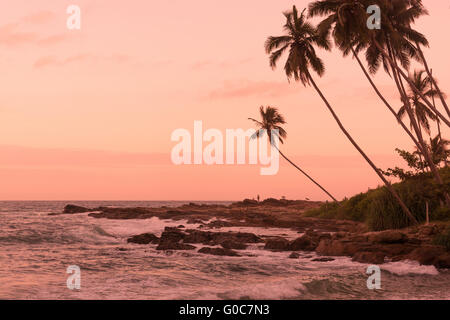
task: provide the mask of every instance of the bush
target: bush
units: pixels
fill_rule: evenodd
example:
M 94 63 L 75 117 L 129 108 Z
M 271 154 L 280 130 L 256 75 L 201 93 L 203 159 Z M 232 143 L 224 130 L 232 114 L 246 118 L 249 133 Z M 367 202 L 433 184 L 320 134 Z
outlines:
M 436 236 L 433 241 L 433 244 L 438 245 L 444 246 L 449 252 L 450 250 L 450 226 L 448 226 L 443 232 L 437 235 Z
M 351 220 L 365 222 L 371 230 L 397 229 L 409 226 L 411 222 L 403 212 L 400 206 L 389 191 L 384 186 L 355 196 L 337 203 L 327 203 L 317 209 L 311 210 L 305 213 L 308 216 L 324 218 L 330 218 Z M 439 171 L 445 183 L 444 188 L 438 185 L 429 174 L 424 174 L 415 176 L 405 181 L 392 185 L 416 219 L 420 222 L 426 221 L 426 202 L 428 204 L 430 219 L 434 221 L 450 220 L 450 209 L 442 207 L 444 190 L 450 190 L 450 168 L 444 168 Z

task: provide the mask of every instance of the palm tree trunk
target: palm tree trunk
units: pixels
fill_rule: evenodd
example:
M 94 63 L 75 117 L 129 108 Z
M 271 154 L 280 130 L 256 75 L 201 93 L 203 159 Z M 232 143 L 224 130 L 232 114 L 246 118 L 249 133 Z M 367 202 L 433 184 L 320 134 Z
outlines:
M 426 71 L 428 75 L 431 80 L 432 86 L 434 83 L 434 87 L 435 86 L 441 101 L 449 117 L 450 117 L 450 110 L 439 87 L 438 86 L 437 82 L 435 81 L 429 68 L 427 62 L 421 49 L 419 44 L 417 42 L 416 44 L 417 48 L 423 63 Z
M 398 122 L 402 127 L 415 144 L 419 150 L 420 151 L 422 152 L 422 147 L 413 134 L 403 122 L 400 118 L 397 113 L 387 101 L 384 97 L 380 92 L 367 71 L 356 52 L 355 52 L 353 46 L 352 48 L 352 52 L 363 72 L 373 88 L 379 97 L 387 107 L 389 110 L 395 117 Z
M 432 101 L 434 108 L 436 108 L 434 95 L 433 94 L 433 85 L 434 81 L 432 75 L 432 68 L 430 71 L 430 78 L 432 79 L 431 84 L 431 93 Z M 440 141 L 442 141 L 442 137 L 441 133 L 440 122 L 439 117 L 436 116 L 436 121 L 438 134 Z
M 347 131 L 334 111 L 328 101 L 317 86 L 312 77 L 309 73 L 307 75 L 309 80 L 322 99 L 334 118 L 341 130 L 349 140 L 352 144 L 369 164 L 377 174 L 384 183 L 386 187 L 391 193 L 397 201 L 401 207 L 404 213 L 406 214 L 413 224 L 418 224 L 418 222 L 393 188 L 389 181 L 386 179 L 379 169 L 364 152 L 355 141 Z
M 394 57 L 389 45 L 388 46 L 389 54 L 388 56 L 389 60 L 397 87 L 400 94 L 404 103 L 414 129 L 416 133 L 417 137 L 419 141 L 422 146 L 423 154 L 425 158 L 429 165 L 430 170 L 435 178 L 438 184 L 442 186 L 444 185 L 443 181 L 436 166 L 433 161 L 427 146 L 423 139 L 423 137 L 416 121 L 410 105 L 410 103 L 400 77 L 399 75 L 399 71 L 403 71 L 398 67 L 395 56 Z M 450 196 L 446 191 L 444 194 L 446 201 L 447 206 L 450 207 Z
M 423 101 L 427 104 L 427 106 L 433 109 L 433 107 L 429 100 L 425 97 L 423 93 L 418 90 L 414 84 L 399 66 L 395 64 L 388 54 L 386 52 L 378 42 L 375 38 L 373 40 L 376 46 L 381 53 L 389 62 L 393 69 L 397 70 L 397 71 L 408 83 L 411 87 L 411 88 L 416 94 L 420 96 Z M 439 118 L 441 118 L 444 123 L 448 126 L 450 127 L 450 121 L 447 119 L 436 109 L 435 111 Z
M 297 169 L 302 173 L 310 180 L 322 190 L 331 198 L 336 202 L 338 202 L 338 200 L 334 197 L 324 188 L 310 176 L 304 171 L 289 159 L 275 146 L 274 146 L 278 151 L 281 156 Z

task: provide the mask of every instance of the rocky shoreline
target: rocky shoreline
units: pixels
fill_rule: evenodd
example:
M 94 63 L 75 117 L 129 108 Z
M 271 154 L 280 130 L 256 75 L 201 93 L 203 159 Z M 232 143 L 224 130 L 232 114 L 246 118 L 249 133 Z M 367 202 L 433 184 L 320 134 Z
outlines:
M 245 250 L 249 244 L 261 243 L 265 250 L 292 252 L 288 258 L 299 258 L 299 252 L 314 252 L 321 257 L 313 260 L 325 262 L 333 260 L 333 256 L 347 256 L 360 263 L 381 264 L 392 261 L 414 260 L 423 265 L 433 265 L 438 268 L 450 268 L 450 252 L 441 246 L 433 245 L 433 238 L 443 230 L 444 226 L 432 224 L 413 227 L 400 230 L 389 230 L 378 232 L 369 232 L 364 224 L 352 221 L 312 218 L 302 215 L 306 210 L 319 206 L 320 202 L 267 199 L 262 202 L 247 200 L 229 205 L 201 205 L 192 203 L 175 208 L 164 207 L 156 208 L 86 208 L 68 204 L 62 214 L 89 213 L 89 217 L 112 219 L 148 219 L 154 217 L 176 221 L 184 220 L 188 224 L 198 225 L 196 229 L 187 228 L 183 225 L 176 227 L 166 227 L 160 237 L 150 233 L 140 234 L 129 238 L 128 242 L 143 245 L 156 245 L 156 250 L 196 250 L 195 244 L 204 245 L 198 252 L 204 254 L 236 257 L 240 256 L 239 250 Z M 303 234 L 292 241 L 282 237 L 271 237 L 242 232 L 229 232 L 213 231 L 225 227 L 242 227 L 287 228 Z

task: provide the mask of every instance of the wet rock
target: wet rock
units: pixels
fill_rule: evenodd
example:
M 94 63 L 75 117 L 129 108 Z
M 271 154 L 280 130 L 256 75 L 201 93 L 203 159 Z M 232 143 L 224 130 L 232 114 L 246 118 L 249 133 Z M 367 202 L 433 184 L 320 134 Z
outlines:
M 223 248 L 228 249 L 230 249 L 243 250 L 247 248 L 247 245 L 243 243 L 232 240 L 225 240 L 220 244 Z
M 315 239 L 310 236 L 305 234 L 305 235 L 294 240 L 289 244 L 289 250 L 296 251 L 314 251 L 315 249 L 318 245 L 318 239 Z
M 186 223 L 189 224 L 203 224 L 204 222 L 203 220 L 196 218 L 189 218 Z
M 408 256 L 409 259 L 418 261 L 421 265 L 430 265 L 439 264 L 445 264 L 445 260 L 440 261 L 439 258 L 444 257 L 446 253 L 443 247 L 428 245 L 430 246 L 422 246 L 412 251 Z
M 292 252 L 289 256 L 288 258 L 294 259 L 298 259 L 300 256 L 300 254 L 296 252 Z
M 216 228 L 229 227 L 234 226 L 234 224 L 230 222 L 221 220 L 216 220 L 207 224 L 208 227 L 212 228 Z
M 283 238 L 274 238 L 276 239 L 271 239 L 267 240 L 265 245 L 264 249 L 268 250 L 281 251 L 289 250 L 289 245 L 290 245 L 289 241 Z
M 368 241 L 372 243 L 402 243 L 406 242 L 407 238 L 406 234 L 397 230 L 385 230 L 387 231 L 375 232 L 367 233 Z
M 222 256 L 238 256 L 240 255 L 236 252 L 230 249 L 222 248 L 218 248 L 204 247 L 197 251 L 200 253 Z
M 231 241 L 239 243 L 255 243 L 262 242 L 262 239 L 255 235 L 251 233 L 231 232 L 211 232 L 205 231 L 195 230 L 189 229 L 191 230 L 186 230 L 187 234 L 184 239 L 184 243 L 200 243 L 210 245 L 218 245 L 226 241 Z
M 64 214 L 68 214 L 85 213 L 91 211 L 91 209 L 75 205 L 67 204 L 69 205 L 66 205 L 63 211 Z
M 358 252 L 353 256 L 352 261 L 360 262 L 362 263 L 379 264 L 383 264 L 386 255 L 384 253 L 380 252 L 375 252 L 361 251 L 363 252 Z
M 425 225 L 420 227 L 418 231 L 419 235 L 423 237 L 427 237 L 435 235 L 439 233 L 439 229 L 437 225 L 432 224 L 430 225 Z
M 440 268 L 445 268 L 450 269 L 450 253 L 448 252 L 446 252 L 438 257 L 435 261 L 434 263 L 435 267 Z
M 159 238 L 153 234 L 151 233 L 143 233 L 145 234 L 136 235 L 129 238 L 127 240 L 128 243 L 145 244 L 151 244 L 149 243 L 155 244 L 159 243 Z
M 160 238 L 160 243 L 173 242 L 179 242 L 183 240 L 185 236 L 185 233 L 184 233 L 180 230 L 178 228 L 170 227 L 166 227 Z
M 317 248 L 316 247 L 316 252 L 321 255 L 332 256 L 353 256 L 357 252 L 367 247 L 367 243 L 362 243 L 345 240 L 336 240 L 324 239 L 320 241 L 320 242 Z
M 175 242 L 163 242 L 165 243 L 160 243 L 156 249 L 157 250 L 194 250 L 195 248 L 196 247 L 191 245 Z
M 336 260 L 334 258 L 324 257 L 322 258 L 316 258 L 311 260 L 311 261 L 318 262 L 328 262 Z

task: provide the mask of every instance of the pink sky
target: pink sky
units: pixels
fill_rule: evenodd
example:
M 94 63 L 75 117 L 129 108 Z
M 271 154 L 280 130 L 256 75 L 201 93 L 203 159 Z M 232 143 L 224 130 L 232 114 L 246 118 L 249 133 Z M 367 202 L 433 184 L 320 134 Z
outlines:
M 268 35 L 280 35 L 284 20 L 281 12 L 295 4 L 300 8 L 306 7 L 308 1 L 261 0 L 231 1 L 194 1 L 100 0 L 94 1 L 14 0 L 0 4 L 0 146 L 0 199 L 9 200 L 23 199 L 186 200 L 231 200 L 254 196 L 325 199 L 323 193 L 290 166 L 283 164 L 277 176 L 259 176 L 259 166 L 175 166 L 170 163 L 170 152 L 175 143 L 170 141 L 171 132 L 178 128 L 192 129 L 194 120 L 202 120 L 205 128 L 252 128 L 248 116 L 257 117 L 259 105 L 275 105 L 287 117 L 288 138 L 282 150 L 339 198 L 364 191 L 379 184 L 378 178 L 342 134 L 315 91 L 295 83 L 288 84 L 282 68 L 272 72 L 262 46 Z M 350 132 L 380 167 L 401 165 L 394 151 L 396 147 L 411 149 L 411 143 L 373 92 L 356 63 L 335 50 L 331 53 L 320 52 L 326 63 L 326 76 L 316 80 Z M 427 35 L 432 47 L 425 54 L 444 90 L 450 87 L 450 68 L 448 36 L 450 9 L 448 1 L 423 0 L 431 15 L 421 19 L 416 28 Z M 82 12 L 82 30 L 69 31 L 66 27 L 66 7 L 71 4 L 80 5 Z M 375 81 L 394 106 L 400 105 L 392 81 L 380 71 Z

